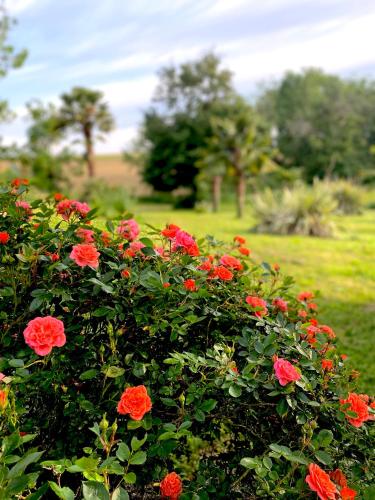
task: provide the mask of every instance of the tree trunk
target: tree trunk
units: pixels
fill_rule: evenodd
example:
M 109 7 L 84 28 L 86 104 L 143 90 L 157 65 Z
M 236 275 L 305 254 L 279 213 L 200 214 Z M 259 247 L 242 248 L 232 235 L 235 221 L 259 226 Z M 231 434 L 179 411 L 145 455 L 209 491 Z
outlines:
M 212 180 L 212 200 L 213 212 L 218 212 L 219 210 L 221 199 L 221 194 L 222 176 L 218 175 L 215 175 Z
M 246 178 L 244 174 L 245 173 L 239 173 L 237 177 L 236 193 L 237 197 L 237 217 L 242 219 L 244 212 L 246 197 Z
M 85 160 L 87 165 L 88 175 L 91 180 L 95 175 L 95 171 L 94 152 L 92 137 L 92 132 L 91 128 L 88 127 L 84 127 L 85 147 Z

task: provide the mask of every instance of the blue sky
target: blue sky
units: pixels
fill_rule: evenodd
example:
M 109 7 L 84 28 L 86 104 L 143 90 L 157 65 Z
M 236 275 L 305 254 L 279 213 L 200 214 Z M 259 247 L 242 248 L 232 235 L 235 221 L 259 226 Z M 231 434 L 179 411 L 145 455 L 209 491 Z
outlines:
M 115 152 L 123 150 L 135 136 L 144 109 L 150 102 L 157 80 L 157 69 L 164 65 L 193 59 L 212 49 L 222 57 L 224 65 L 233 71 L 235 86 L 244 95 L 250 98 L 255 95 L 260 84 L 279 78 L 287 69 L 296 70 L 311 66 L 320 67 L 329 72 L 356 77 L 375 77 L 375 0 L 6 0 L 9 12 L 19 20 L 12 34 L 12 41 L 20 48 L 26 47 L 30 54 L 23 68 L 13 72 L 0 82 L 1 97 L 9 100 L 19 116 L 15 121 L 0 127 L 0 133 L 5 143 L 24 141 L 24 132 L 27 125 L 24 104 L 34 98 L 58 103 L 58 95 L 76 85 L 82 85 L 102 90 L 115 116 L 117 127 L 104 143 L 98 144 L 98 152 Z

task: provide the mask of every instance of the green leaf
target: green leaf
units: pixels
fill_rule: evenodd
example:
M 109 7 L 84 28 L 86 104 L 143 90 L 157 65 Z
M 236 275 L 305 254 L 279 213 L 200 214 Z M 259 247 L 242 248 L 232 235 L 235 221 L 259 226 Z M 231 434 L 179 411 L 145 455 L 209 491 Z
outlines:
M 134 484 L 136 481 L 136 474 L 134 472 L 130 472 L 126 474 L 125 473 L 124 479 L 127 484 Z
M 200 409 L 205 412 L 209 412 L 213 410 L 216 406 L 217 405 L 217 401 L 213 399 L 209 399 L 205 401 L 200 405 Z
M 123 375 L 125 371 L 125 369 L 120 367 L 113 366 L 109 366 L 105 371 L 105 375 L 110 378 L 116 378 Z
M 333 434 L 331 430 L 326 429 L 322 429 L 317 436 L 317 440 L 319 444 L 319 446 L 324 448 L 329 446 L 333 439 Z
M 8 361 L 8 363 L 10 367 L 19 368 L 24 366 L 24 361 L 21 359 L 12 359 Z
M 117 452 L 116 450 L 116 455 L 119 459 L 121 461 L 128 461 L 130 457 L 130 450 L 126 443 L 121 442 L 118 447 Z
M 98 374 L 98 370 L 94 369 L 89 369 L 81 374 L 79 378 L 83 381 L 93 379 Z
M 327 452 L 320 450 L 315 453 L 315 457 L 318 458 L 316 459 L 325 465 L 330 466 L 332 465 L 332 458 Z
M 90 278 L 88 281 L 98 286 L 105 292 L 109 294 L 113 294 L 114 292 L 113 287 L 110 286 L 103 283 L 99 280 L 95 278 Z
M 74 500 L 75 496 L 73 491 L 68 487 L 63 487 L 57 486 L 59 485 L 54 482 L 50 481 L 48 483 L 51 489 L 58 497 L 59 498 L 63 500 Z
M 84 500 L 110 500 L 109 494 L 102 483 L 94 481 L 87 481 L 82 483 L 83 487 L 83 496 Z
M 229 393 L 231 396 L 236 398 L 241 396 L 242 392 L 242 388 L 240 386 L 232 384 L 229 388 Z
M 276 407 L 276 412 L 277 410 L 278 415 L 282 417 L 286 415 L 288 411 L 288 406 L 287 402 L 285 398 L 281 398 Z
M 129 496 L 127 492 L 123 488 L 119 487 L 112 493 L 112 495 L 111 500 L 129 500 Z
M 26 455 L 9 470 L 8 477 L 9 479 L 14 478 L 22 474 L 25 470 L 27 466 L 39 460 L 39 458 L 43 455 L 44 451 L 40 452 L 33 452 Z
M 134 436 L 131 441 L 131 447 L 133 451 L 137 451 L 145 442 L 147 438 L 147 433 L 146 433 L 143 439 L 139 440 Z
M 132 465 L 140 465 L 144 464 L 147 458 L 147 456 L 146 452 L 142 451 L 139 451 L 136 453 L 130 458 L 129 463 Z
M 248 457 L 244 457 L 246 458 L 241 459 L 240 464 L 241 465 L 246 468 L 249 469 L 253 469 L 259 465 L 259 461 L 257 459 Z

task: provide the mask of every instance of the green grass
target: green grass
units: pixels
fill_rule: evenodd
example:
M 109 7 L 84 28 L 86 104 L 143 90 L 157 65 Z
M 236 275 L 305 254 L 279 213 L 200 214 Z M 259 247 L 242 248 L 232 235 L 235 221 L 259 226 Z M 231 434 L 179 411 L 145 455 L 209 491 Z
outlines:
M 229 241 L 237 234 L 245 236 L 256 260 L 279 264 L 283 272 L 292 275 L 296 281 L 296 290 L 321 290 L 321 296 L 316 300 L 319 305 L 321 321 L 333 327 L 339 339 L 339 351 L 348 354 L 351 366 L 361 371 L 360 384 L 361 390 L 374 393 L 375 383 L 375 211 L 371 210 L 359 216 L 346 216 L 336 218 L 337 229 L 335 238 L 317 238 L 297 236 L 281 236 L 253 234 L 249 231 L 254 222 L 251 218 L 236 219 L 232 207 L 224 208 L 219 214 L 201 213 L 185 210 L 174 211 L 166 207 L 158 205 L 140 205 L 133 208 L 138 221 L 160 227 L 167 223 L 174 223 L 199 237 L 210 233 L 219 239 Z

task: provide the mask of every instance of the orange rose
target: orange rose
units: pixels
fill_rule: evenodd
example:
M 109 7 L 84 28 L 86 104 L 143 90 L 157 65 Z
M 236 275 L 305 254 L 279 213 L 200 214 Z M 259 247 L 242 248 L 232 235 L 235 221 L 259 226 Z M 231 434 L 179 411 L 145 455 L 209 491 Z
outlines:
M 188 279 L 184 281 L 184 287 L 187 291 L 191 291 L 192 292 L 196 291 L 196 287 L 195 280 L 193 279 Z
M 133 420 L 142 420 L 144 414 L 151 410 L 152 404 L 151 400 L 144 385 L 139 386 L 126 388 L 122 395 L 118 404 L 117 409 L 119 413 L 124 415 L 128 413 Z
M 4 410 L 6 407 L 8 402 L 7 393 L 5 390 L 0 390 L 0 410 Z
M 342 500 L 355 500 L 357 493 L 356 491 L 348 487 L 345 487 L 340 491 Z
M 99 265 L 99 259 L 100 253 L 96 249 L 94 245 L 88 244 L 76 244 L 73 248 L 70 254 L 70 258 L 75 261 L 76 264 L 81 267 L 89 266 L 96 269 Z
M 341 405 L 350 405 L 341 409 L 344 413 L 347 411 L 354 412 L 358 416 L 354 417 L 346 415 L 347 420 L 355 427 L 359 427 L 366 421 L 370 419 L 370 417 L 367 404 L 363 400 L 358 394 L 353 393 L 349 393 L 348 398 L 344 400 L 342 398 L 340 401 Z
M 317 493 L 318 497 L 322 500 L 335 500 L 337 491 L 335 484 L 331 481 L 329 475 L 324 471 L 317 465 L 313 463 L 309 465 L 309 473 L 306 477 L 306 482 L 309 486 L 311 490 Z
M 160 484 L 160 488 L 162 497 L 166 497 L 172 500 L 178 500 L 179 495 L 182 493 L 182 482 L 178 474 L 173 472 L 166 475 Z
M 213 277 L 217 277 L 222 280 L 225 281 L 231 281 L 233 278 L 233 274 L 230 270 L 223 266 L 218 266 L 214 268 L 214 270 Z

